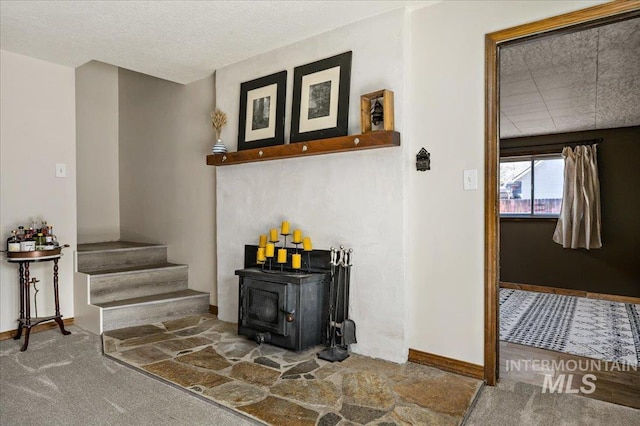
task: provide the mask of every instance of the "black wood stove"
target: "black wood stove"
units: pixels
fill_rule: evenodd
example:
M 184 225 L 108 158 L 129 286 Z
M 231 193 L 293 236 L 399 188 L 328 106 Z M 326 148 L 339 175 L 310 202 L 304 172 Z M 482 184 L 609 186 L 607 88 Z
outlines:
M 245 246 L 245 268 L 234 273 L 239 276 L 238 334 L 246 336 L 260 343 L 269 343 L 296 351 L 300 351 L 324 342 L 323 333 L 327 326 L 328 316 L 324 301 L 330 278 L 328 267 L 328 251 L 314 250 L 309 258 L 305 252 L 303 256 L 303 269 L 296 271 L 274 264 L 273 271 L 255 264 L 257 246 Z M 289 249 L 291 253 L 296 251 Z

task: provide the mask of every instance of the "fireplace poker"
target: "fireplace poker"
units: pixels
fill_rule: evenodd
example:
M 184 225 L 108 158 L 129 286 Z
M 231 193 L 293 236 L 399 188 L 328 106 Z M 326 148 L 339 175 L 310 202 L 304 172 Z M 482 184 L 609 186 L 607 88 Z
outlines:
M 327 342 L 334 342 L 332 337 L 335 331 L 334 327 L 336 318 L 334 316 L 335 307 L 334 306 L 335 275 L 335 268 L 337 265 L 337 250 L 333 247 L 331 247 L 330 261 L 331 269 L 330 296 L 329 294 L 329 323 L 327 329 Z
M 349 249 L 346 254 L 345 267 L 345 279 L 343 303 L 343 308 L 344 312 L 342 325 L 341 329 L 342 333 L 342 344 L 348 349 L 348 345 L 357 343 L 356 336 L 356 325 L 354 321 L 350 319 L 348 309 L 350 286 L 350 271 L 353 264 L 353 249 Z
M 334 326 L 332 336 L 334 342 L 332 346 L 335 346 L 335 338 L 338 333 L 338 320 L 339 302 L 342 280 L 342 273 L 344 258 L 344 246 L 341 245 L 339 250 L 337 250 L 337 263 L 338 269 L 337 280 L 335 286 L 334 319 Z

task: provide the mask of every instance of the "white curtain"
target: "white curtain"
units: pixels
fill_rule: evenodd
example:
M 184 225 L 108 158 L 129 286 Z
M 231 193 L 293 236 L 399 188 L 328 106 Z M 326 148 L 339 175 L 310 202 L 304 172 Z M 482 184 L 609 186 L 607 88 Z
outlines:
M 598 174 L 596 145 L 587 146 L 581 145 L 574 148 L 564 147 L 562 154 L 565 161 L 563 199 L 561 210 L 552 240 L 566 248 L 576 249 L 581 248 L 590 249 L 602 247 L 601 236 L 600 190 Z

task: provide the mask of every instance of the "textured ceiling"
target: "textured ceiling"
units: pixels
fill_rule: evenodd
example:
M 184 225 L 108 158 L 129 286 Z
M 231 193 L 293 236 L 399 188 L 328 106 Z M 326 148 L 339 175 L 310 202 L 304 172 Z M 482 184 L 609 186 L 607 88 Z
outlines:
M 500 137 L 504 138 L 640 125 L 640 17 L 568 34 L 545 37 L 521 44 L 506 47 L 500 50 Z
M 0 5 L 0 48 L 20 54 L 76 68 L 92 59 L 184 84 L 207 77 L 216 69 L 391 9 L 406 7 L 413 9 L 435 3 L 434 1 L 15 1 L 1 0 Z M 500 135 L 504 138 L 584 130 L 640 125 L 640 18 L 567 34 L 547 37 L 503 48 L 500 53 Z M 372 29 L 372 40 L 381 34 L 379 29 Z
M 183 84 L 195 81 L 209 75 L 216 69 L 271 50 L 388 10 L 406 7 L 411 9 L 436 3 L 432 1 L 13 1 L 1 0 L 0 5 L 0 48 L 16 53 L 76 68 L 92 59 Z

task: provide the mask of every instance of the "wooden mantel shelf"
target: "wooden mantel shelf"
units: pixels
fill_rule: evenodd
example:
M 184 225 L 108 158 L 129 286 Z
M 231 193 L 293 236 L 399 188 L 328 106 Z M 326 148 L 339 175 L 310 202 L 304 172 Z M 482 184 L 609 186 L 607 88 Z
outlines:
M 300 157 L 358 150 L 400 146 L 400 134 L 395 131 L 375 131 L 363 134 L 294 143 L 240 151 L 223 154 L 207 155 L 207 165 L 220 166 L 262 161 Z

